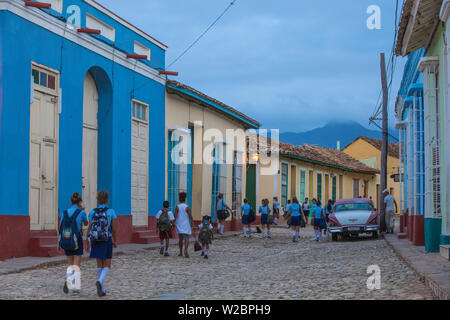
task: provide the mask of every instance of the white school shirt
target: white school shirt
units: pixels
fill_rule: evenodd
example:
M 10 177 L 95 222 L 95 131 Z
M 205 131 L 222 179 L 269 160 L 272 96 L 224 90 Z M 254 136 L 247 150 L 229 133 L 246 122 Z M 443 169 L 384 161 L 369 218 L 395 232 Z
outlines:
M 212 230 L 213 228 L 212 224 L 210 222 L 209 226 L 209 230 Z M 198 227 L 200 230 L 203 226 L 203 223 L 202 223 L 198 225 Z
M 384 198 L 384 202 L 386 205 L 386 211 L 394 211 L 394 197 L 392 195 L 388 195 Z
M 170 211 L 168 211 L 168 216 L 170 221 L 176 220 L 175 219 L 173 213 Z M 162 210 L 161 210 L 157 213 L 156 217 L 157 221 L 159 219 L 162 213 Z
M 190 219 L 188 213 L 186 212 L 186 208 L 189 207 L 185 204 L 183 203 L 177 205 L 178 209 L 178 216 L 175 223 L 178 235 L 179 234 L 186 234 L 191 235 L 192 232 L 191 227 Z

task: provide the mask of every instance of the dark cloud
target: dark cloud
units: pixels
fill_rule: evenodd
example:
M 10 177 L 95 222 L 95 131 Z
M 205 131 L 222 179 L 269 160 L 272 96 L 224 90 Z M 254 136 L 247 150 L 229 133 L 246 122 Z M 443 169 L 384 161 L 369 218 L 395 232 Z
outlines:
M 307 130 L 337 119 L 354 120 L 366 125 L 377 100 L 380 89 L 379 52 L 384 51 L 388 58 L 392 47 L 395 5 L 393 0 L 322 0 L 310 2 L 295 0 L 270 1 L 266 0 L 238 0 L 226 15 L 193 49 L 171 68 L 181 73 L 178 79 L 244 112 L 260 121 L 264 126 L 293 131 L 302 126 L 301 130 Z M 167 63 L 172 61 L 221 13 L 231 0 L 99 0 L 106 6 L 169 46 L 167 53 Z M 366 27 L 367 7 L 373 4 L 380 5 L 382 12 L 382 30 L 369 31 Z M 399 61 L 394 80 L 392 100 L 390 105 L 391 119 L 393 119 L 393 104 L 400 80 L 403 62 Z

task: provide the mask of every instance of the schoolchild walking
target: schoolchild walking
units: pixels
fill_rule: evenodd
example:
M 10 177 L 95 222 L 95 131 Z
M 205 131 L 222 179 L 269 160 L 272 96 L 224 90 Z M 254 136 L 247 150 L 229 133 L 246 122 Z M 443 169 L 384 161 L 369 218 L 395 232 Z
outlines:
M 291 219 L 292 232 L 293 238 L 293 242 L 298 242 L 299 240 L 299 229 L 301 225 L 301 221 L 305 219 L 301 204 L 299 204 L 297 197 L 293 197 L 292 203 L 289 208 L 289 212 Z
M 325 229 L 326 225 L 325 219 L 326 219 L 323 209 L 321 208 L 321 204 L 320 200 L 315 200 L 317 201 L 313 201 L 312 216 L 315 233 L 315 237 L 311 240 L 315 240 L 321 243 L 322 239 L 322 234 L 321 230 Z
M 246 239 L 247 235 L 247 230 L 249 238 L 252 238 L 251 221 L 250 213 L 252 209 L 250 205 L 248 203 L 248 199 L 244 199 L 244 203 L 241 207 L 241 213 L 243 228 L 243 234 Z
M 208 259 L 209 246 L 212 242 L 213 235 L 212 231 L 213 227 L 211 223 L 211 219 L 209 215 L 204 215 L 202 218 L 202 222 L 198 227 L 200 231 L 199 232 L 198 240 L 200 243 L 202 247 L 202 253 L 201 255 L 205 258 L 203 259 Z
M 169 243 L 171 236 L 172 238 L 172 233 L 173 225 L 175 218 L 173 214 L 169 209 L 170 203 L 167 201 L 163 201 L 163 209 L 158 212 L 156 216 L 157 223 L 156 225 L 159 232 L 160 244 L 160 254 L 165 256 L 169 256 L 168 250 L 169 248 Z
M 179 238 L 179 248 L 180 252 L 178 256 L 183 257 L 183 243 L 184 245 L 184 257 L 189 258 L 188 250 L 189 242 L 189 238 L 192 233 L 192 222 L 193 220 L 190 208 L 186 203 L 187 194 L 184 192 L 179 192 L 179 203 L 175 209 L 175 224 L 176 228 Z
M 332 213 L 333 209 L 333 201 L 330 199 L 329 199 L 327 204 L 324 208 L 326 223 L 327 225 L 329 222 L 329 215 Z M 328 230 L 327 226 L 325 226 L 324 233 L 325 235 Z
M 224 227 L 225 221 L 227 217 L 227 209 L 230 213 L 233 210 L 227 205 L 222 193 L 220 193 L 216 199 L 216 215 L 218 220 L 217 231 L 218 233 L 223 235 L 224 233 Z
M 71 197 L 71 207 L 64 211 L 60 218 L 59 229 L 59 248 L 63 249 L 67 259 L 68 267 L 66 275 L 66 281 L 64 282 L 63 291 L 66 295 L 69 291 L 68 282 L 74 272 L 80 272 L 73 269 L 73 265 L 79 269 L 81 265 L 81 260 L 83 253 L 83 248 L 82 225 L 88 226 L 88 221 L 87 216 L 84 210 L 82 199 L 78 192 L 75 192 Z M 76 289 L 72 292 L 77 293 L 79 289 Z
M 97 197 L 98 207 L 92 210 L 89 215 L 88 238 L 87 250 L 90 251 L 90 258 L 96 259 L 97 265 L 97 280 L 96 284 L 98 297 L 106 296 L 106 292 L 104 284 L 106 277 L 110 271 L 113 251 L 113 248 L 117 248 L 116 227 L 116 221 L 117 217 L 113 209 L 108 208 L 109 196 L 108 192 L 103 190 L 98 192 Z
M 303 211 L 305 218 L 305 223 L 308 224 L 308 220 L 310 215 L 310 206 L 309 199 L 306 197 L 302 205 L 303 209 Z
M 286 204 L 283 210 L 284 210 L 284 214 L 283 216 L 286 221 L 286 226 L 289 230 L 290 226 L 291 228 L 290 223 L 290 216 L 289 212 L 290 208 L 289 208 L 291 204 L 291 200 L 288 199 Z
M 271 240 L 270 229 L 270 217 L 269 219 L 270 211 L 269 202 L 267 199 L 263 199 L 262 202 L 261 206 L 259 208 L 259 212 L 261 216 L 262 238 L 265 239 L 265 229 L 267 226 L 267 238 Z
M 275 226 L 276 224 L 277 226 L 279 217 L 280 209 L 278 199 L 277 197 L 273 197 L 273 218 L 274 216 L 273 222 Z

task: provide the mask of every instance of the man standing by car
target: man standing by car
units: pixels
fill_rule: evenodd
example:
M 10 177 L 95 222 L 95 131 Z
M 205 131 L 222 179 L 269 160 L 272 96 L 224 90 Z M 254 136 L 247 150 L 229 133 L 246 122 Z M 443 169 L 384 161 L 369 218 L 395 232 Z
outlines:
M 387 231 L 387 233 L 394 233 L 395 222 L 394 217 L 394 204 L 395 206 L 395 214 L 396 212 L 397 214 L 398 210 L 397 204 L 394 198 L 390 193 L 388 189 L 383 190 L 384 196 L 384 205 L 385 219 L 385 223 Z

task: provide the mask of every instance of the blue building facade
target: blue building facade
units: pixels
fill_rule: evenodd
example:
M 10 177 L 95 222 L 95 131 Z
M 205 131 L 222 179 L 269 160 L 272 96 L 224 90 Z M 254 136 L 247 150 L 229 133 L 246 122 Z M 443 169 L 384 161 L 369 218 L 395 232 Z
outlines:
M 401 185 L 402 191 L 401 208 L 404 212 L 408 212 L 409 219 L 408 223 L 408 227 L 410 239 L 416 244 L 423 245 L 424 241 L 425 190 L 425 161 L 424 118 L 423 81 L 423 77 L 418 68 L 421 59 L 425 53 L 423 48 L 409 55 L 404 71 L 402 80 L 398 95 L 396 107 L 397 127 L 400 131 L 399 133 L 401 149 L 400 159 L 402 184 Z
M 56 234 L 57 216 L 70 205 L 70 197 L 75 190 L 83 194 L 87 211 L 95 205 L 96 190 L 107 190 L 110 195 L 110 205 L 119 216 L 119 242 L 132 242 L 133 226 L 146 227 L 145 218 L 134 219 L 135 212 L 155 213 L 164 199 L 165 181 L 165 135 L 165 78 L 158 73 L 165 68 L 165 54 L 166 46 L 93 1 L 89 0 L 52 0 L 52 10 L 25 6 L 21 0 L 0 0 L 0 259 L 15 256 L 33 255 L 40 250 L 37 238 L 43 234 Z M 95 137 L 93 146 L 84 136 L 89 133 Z M 139 195 L 134 202 L 132 194 L 136 191 Z M 138 60 L 126 54 L 139 54 Z M 148 182 L 141 179 L 147 172 Z

